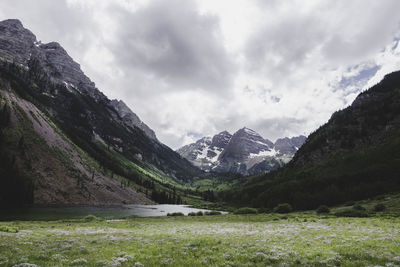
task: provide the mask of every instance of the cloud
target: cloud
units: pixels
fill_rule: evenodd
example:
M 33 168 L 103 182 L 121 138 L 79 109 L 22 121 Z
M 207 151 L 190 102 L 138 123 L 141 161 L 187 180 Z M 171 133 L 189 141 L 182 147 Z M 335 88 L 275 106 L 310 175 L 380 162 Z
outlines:
M 49 42 L 56 41 L 61 43 L 64 48 L 77 60 L 81 59 L 82 55 L 82 50 L 89 46 L 94 38 L 98 35 L 98 26 L 92 18 L 92 11 L 80 9 L 72 6 L 63 0 L 56 1 L 52 0 L 39 0 L 35 1 L 17 0 L 10 1 L 6 0 L 0 2 L 0 15 L 1 19 L 16 18 L 21 20 L 25 27 L 29 28 L 42 42 Z
M 311 59 L 315 64 L 315 68 L 322 67 L 336 68 L 340 66 L 359 63 L 373 57 L 389 43 L 393 40 L 395 33 L 399 31 L 399 25 L 400 21 L 397 12 L 400 8 L 400 1 L 357 1 L 337 1 L 331 2 L 315 1 L 313 5 L 308 6 L 304 1 L 289 1 L 291 4 L 274 4 L 272 9 L 261 1 L 259 2 L 266 17 L 258 31 L 254 32 L 247 42 L 245 49 L 245 55 L 249 67 L 263 72 L 270 76 L 281 77 L 292 71 L 302 67 Z M 315 60 L 322 60 L 323 64 Z
M 18 18 L 44 42 L 58 41 L 82 67 L 85 72 L 108 97 L 123 99 L 144 122 L 154 129 L 159 139 L 174 149 L 195 140 L 200 136 L 213 134 L 225 130 L 233 132 L 244 126 L 252 128 L 266 138 L 273 140 L 279 137 L 310 133 L 327 121 L 333 112 L 350 104 L 359 93 L 378 82 L 386 74 L 400 68 L 400 18 L 397 13 L 400 8 L 400 1 L 395 0 L 281 1 L 239 0 L 234 1 L 194 0 L 173 0 L 169 1 L 153 0 L 36 0 L 1 0 L 0 5 L 0 19 Z
M 218 17 L 211 15 L 200 15 L 193 1 L 181 0 L 164 1 L 156 0 L 146 6 L 134 11 L 127 10 L 120 7 L 114 7 L 111 12 L 117 26 L 114 38 L 110 43 L 110 48 L 115 57 L 116 63 L 124 67 L 125 71 L 143 73 L 147 76 L 157 77 L 157 79 L 171 85 L 168 90 L 188 90 L 198 89 L 208 91 L 226 91 L 231 88 L 235 69 L 235 65 L 220 41 L 221 36 Z

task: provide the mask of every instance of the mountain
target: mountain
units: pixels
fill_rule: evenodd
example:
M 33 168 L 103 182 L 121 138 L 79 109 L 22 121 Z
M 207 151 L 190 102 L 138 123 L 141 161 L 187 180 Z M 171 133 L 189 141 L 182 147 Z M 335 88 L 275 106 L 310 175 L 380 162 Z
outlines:
M 288 138 L 278 139 L 275 144 L 269 140 L 262 137 L 254 131 L 245 127 L 236 132 L 232 135 L 226 131 L 221 132 L 213 137 L 204 137 L 194 143 L 185 146 L 177 150 L 180 155 L 188 160 L 198 167 L 206 171 L 239 173 L 243 175 L 252 175 L 267 172 L 278 168 L 289 162 L 298 149 L 307 138 L 303 136 Z
M 285 167 L 273 172 L 248 179 L 245 183 L 225 193 L 226 200 L 240 203 L 248 203 L 254 206 L 271 208 L 280 203 L 290 203 L 295 209 L 313 209 L 323 204 L 330 205 L 370 198 L 380 194 L 400 191 L 400 70 L 385 76 L 381 82 L 358 95 L 350 106 L 333 114 L 327 123 L 308 136 L 306 142 L 299 149 L 292 160 Z
M 157 141 L 157 138 L 155 132 L 148 126 L 142 121 L 140 119 L 122 100 L 118 100 L 114 99 L 110 103 L 113 108 L 117 111 L 119 115 L 122 119 L 124 123 L 130 127 L 137 127 L 143 131 L 146 135 L 152 139 Z
M 168 147 L 157 140 L 154 132 L 145 124 L 121 101 L 110 101 L 82 71 L 80 67 L 58 43 L 53 42 L 46 44 L 39 42 L 31 31 L 25 29 L 19 20 L 5 20 L 0 23 L 0 115 L 2 119 L 0 144 L 0 201 L 2 205 L 13 203 L 28 204 L 73 204 L 136 203 L 149 203 L 153 201 L 167 203 L 178 203 L 182 192 L 179 185 L 203 175 L 201 171 Z
M 204 137 L 200 139 L 194 143 L 184 146 L 177 150 L 180 155 L 190 161 L 194 165 L 198 167 L 203 170 L 208 171 L 212 170 L 218 163 L 217 162 L 220 154 L 224 150 L 232 136 L 229 132 L 225 131 L 217 134 L 213 137 Z

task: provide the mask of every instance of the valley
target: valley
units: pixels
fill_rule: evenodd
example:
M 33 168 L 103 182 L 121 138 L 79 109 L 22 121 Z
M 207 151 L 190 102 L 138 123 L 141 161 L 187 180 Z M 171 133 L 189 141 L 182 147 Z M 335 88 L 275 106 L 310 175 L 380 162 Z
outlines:
M 137 38 L 127 40 L 130 49 L 109 50 L 95 60 L 96 69 L 106 68 L 108 74 L 98 80 L 113 80 L 124 99 L 106 96 L 86 74 L 59 42 L 42 43 L 19 19 L 0 20 L 0 266 L 25 267 L 52 266 L 400 266 L 400 71 L 389 72 L 380 80 L 370 86 L 363 67 L 376 74 L 381 68 L 363 63 L 353 68 L 322 67 L 336 73 L 343 69 L 352 73 L 330 78 L 328 94 L 322 90 L 319 83 L 312 83 L 312 97 L 306 98 L 306 90 L 284 96 L 291 87 L 302 88 L 306 73 L 295 83 L 286 83 L 286 77 L 296 68 L 279 68 L 277 87 L 283 84 L 284 90 L 274 89 L 271 83 L 247 85 L 242 90 L 214 92 L 216 87 L 233 86 L 234 82 L 214 81 L 213 76 L 223 79 L 222 74 L 211 66 L 215 56 L 190 68 L 190 62 L 200 60 L 202 56 L 191 57 L 192 52 L 181 45 L 170 56 L 163 57 L 181 34 L 164 37 L 164 27 L 155 30 L 154 36 L 163 35 L 162 40 L 152 41 L 149 50 L 143 48 Z M 111 63 L 120 52 L 128 60 L 121 65 L 128 69 L 127 73 L 113 69 L 103 62 Z M 160 113 L 161 122 L 145 122 L 136 114 L 154 115 L 154 109 Z M 315 123 L 326 115 L 328 103 L 339 108 L 323 123 Z M 347 86 L 338 98 L 339 87 L 347 84 L 355 72 L 360 80 Z M 219 100 L 217 112 L 205 112 L 209 101 Z M 191 100 L 178 102 L 188 96 L 181 87 L 190 87 L 193 81 Z M 183 65 L 175 70 L 173 64 L 157 64 L 153 62 L 172 59 L 172 63 Z M 319 125 L 308 136 L 298 135 L 311 126 Z M 238 91 L 243 105 L 237 108 L 234 96 Z M 186 122 L 176 115 L 176 110 L 187 112 Z M 170 99 L 178 99 L 172 108 L 163 106 Z M 215 25 L 219 20 L 211 16 L 205 25 Z M 156 92 L 148 103 L 134 102 L 148 100 L 147 91 Z M 241 67 L 252 73 L 259 67 L 245 65 Z M 136 103 L 147 112 L 140 113 L 128 100 Z M 156 11 L 157 16 L 179 9 Z M 160 140 L 168 140 L 175 145 L 173 149 Z M 276 137 L 270 140 L 260 135 L 268 133 Z M 278 62 L 282 59 L 278 56 L 267 59 Z M 213 100 L 200 98 L 204 94 L 212 96 Z M 233 77 L 237 74 L 234 69 L 227 68 Z M 196 37 L 183 43 L 197 43 Z M 239 83 L 248 78 L 238 75 Z M 191 75 L 197 76 L 192 81 L 185 79 Z M 187 130 L 187 125 L 193 125 L 194 131 Z M 137 54 L 133 48 L 145 49 Z M 196 27 L 205 34 L 205 27 Z

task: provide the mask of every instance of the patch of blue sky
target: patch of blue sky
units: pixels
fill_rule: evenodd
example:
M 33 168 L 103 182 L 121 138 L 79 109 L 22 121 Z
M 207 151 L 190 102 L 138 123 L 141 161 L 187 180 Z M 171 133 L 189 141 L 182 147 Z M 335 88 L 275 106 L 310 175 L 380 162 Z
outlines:
M 361 86 L 361 87 L 366 83 L 367 83 L 369 79 L 373 77 L 380 68 L 380 66 L 376 65 L 373 66 L 362 70 L 357 74 L 358 75 L 347 77 L 342 77 L 341 81 L 339 83 L 339 88 L 345 88 L 351 86 Z

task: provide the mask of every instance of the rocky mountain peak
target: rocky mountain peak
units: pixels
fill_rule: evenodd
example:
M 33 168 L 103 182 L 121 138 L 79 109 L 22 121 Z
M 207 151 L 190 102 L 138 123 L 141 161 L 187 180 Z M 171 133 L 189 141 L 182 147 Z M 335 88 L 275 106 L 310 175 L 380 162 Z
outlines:
M 212 137 L 211 144 L 212 147 L 223 148 L 225 148 L 229 142 L 232 136 L 229 132 L 225 131 L 224 131 L 222 132 L 221 132 Z
M 109 102 L 108 98 L 96 88 L 95 83 L 88 78 L 81 69 L 81 67 L 58 42 L 42 43 L 38 41 L 33 33 L 24 27 L 20 20 L 13 19 L 0 21 L 0 60 L 5 60 L 10 62 L 14 62 L 27 68 L 30 66 L 31 62 L 35 61 L 35 68 L 40 68 L 47 73 L 53 82 L 64 85 L 68 91 L 87 94 L 93 98 L 97 102 Z M 140 120 L 138 116 L 130 110 L 128 106 L 122 101 L 113 100 L 110 104 L 115 109 L 122 119 L 125 124 L 131 127 L 138 127 L 148 136 L 153 140 L 157 140 L 156 136 L 153 130 Z
M 57 42 L 52 42 L 44 44 L 37 40 L 34 34 L 23 26 L 19 20 L 12 19 L 6 20 L 0 22 L 0 59 L 6 61 L 13 62 L 28 68 L 29 63 L 33 61 L 37 61 L 36 67 L 40 66 L 49 75 L 53 82 L 65 85 L 67 89 L 71 91 L 75 90 L 81 93 L 85 93 L 89 95 L 97 101 L 104 101 L 108 99 L 96 88 L 94 83 L 83 73 L 79 64 L 74 61 L 68 54 L 66 50 Z
M 8 20 L 1 21 L 0 24 L 3 27 L 5 27 L 9 29 L 10 30 L 14 29 L 15 30 L 19 30 L 27 31 L 23 26 L 20 20 L 16 19 L 6 19 Z
M 238 135 L 252 135 L 256 136 L 261 137 L 258 133 L 251 129 L 246 127 L 244 127 L 238 130 L 238 131 L 233 134 Z
M 302 136 L 290 138 L 285 137 L 277 140 L 275 144 L 269 140 L 264 138 L 255 131 L 244 126 L 232 135 L 226 131 L 221 132 L 212 137 L 212 140 L 208 137 L 204 137 L 192 144 L 187 145 L 176 151 L 195 165 L 206 171 L 225 172 L 231 172 L 244 174 L 244 175 L 261 173 L 275 169 L 290 161 L 298 149 L 304 142 L 306 138 Z
M 253 130 L 249 128 L 245 127 L 243 127 L 233 134 L 232 138 L 233 142 L 237 142 L 239 139 L 243 141 L 240 143 L 244 146 L 247 146 L 254 152 L 257 152 L 254 150 L 258 150 L 262 148 L 259 147 L 261 146 L 264 148 L 270 148 L 274 145 L 273 144 L 270 140 L 266 139 L 265 139 L 259 134 Z
M 32 46 L 33 48 L 36 41 L 36 36 L 30 31 L 24 28 L 22 24 L 19 20 L 13 19 L 8 20 L 0 21 L 0 59 L 19 64 L 26 65 L 27 61 L 30 58 Z
M 273 146 L 272 142 L 263 138 L 263 137 L 253 130 L 246 127 L 243 128 L 234 133 L 225 149 L 221 154 L 219 159 L 222 163 L 230 165 L 234 162 L 240 162 L 244 161 L 252 154 L 258 154 L 262 151 L 270 151 Z

